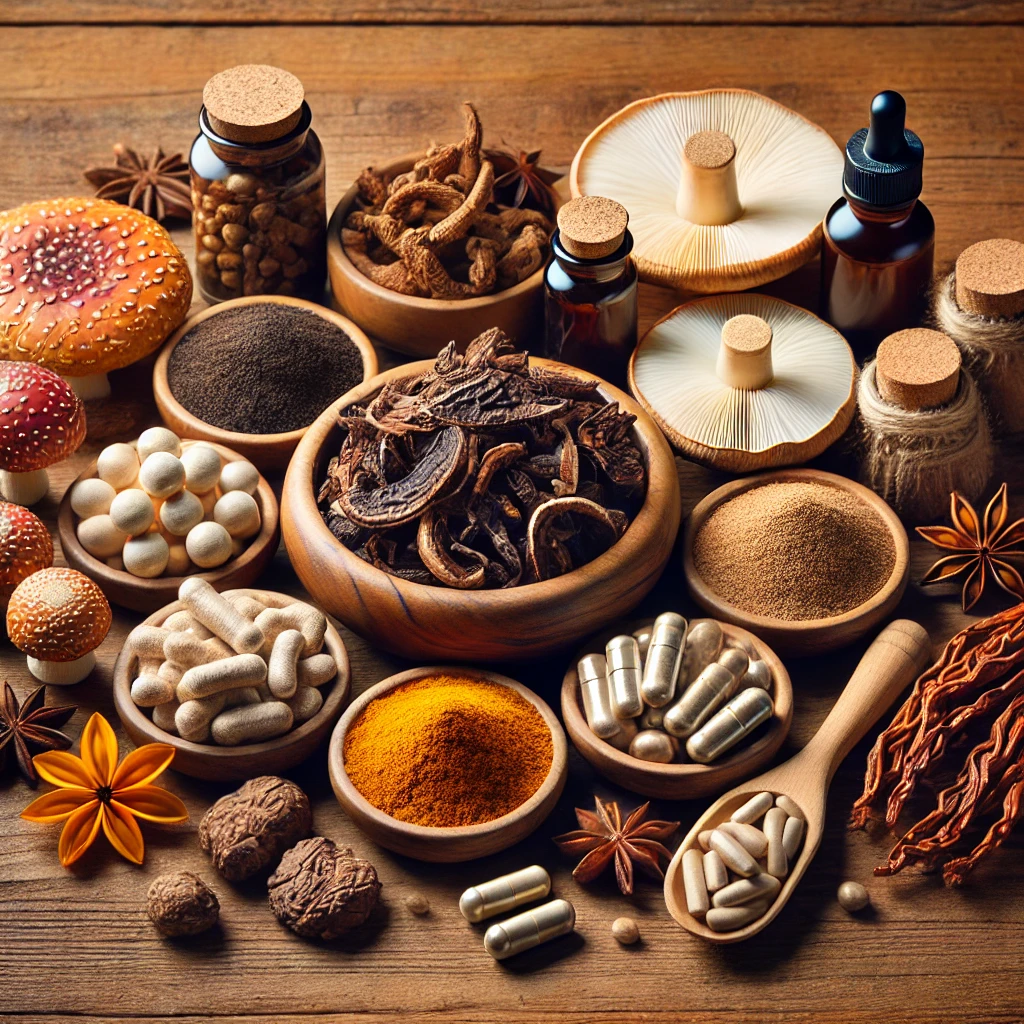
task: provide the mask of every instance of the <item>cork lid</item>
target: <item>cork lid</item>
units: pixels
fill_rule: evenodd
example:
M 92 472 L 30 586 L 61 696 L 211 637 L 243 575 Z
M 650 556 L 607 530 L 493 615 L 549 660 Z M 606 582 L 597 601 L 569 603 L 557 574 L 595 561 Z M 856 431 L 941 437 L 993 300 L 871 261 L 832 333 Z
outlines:
M 287 134 L 299 122 L 305 91 L 300 80 L 287 71 L 269 65 L 247 64 L 231 68 L 212 77 L 204 88 L 203 101 L 211 128 L 224 138 L 235 142 L 248 143 L 268 142 Z
M 600 259 L 613 253 L 622 245 L 628 221 L 628 214 L 625 207 L 613 200 L 597 196 L 583 196 L 570 201 L 559 209 L 557 220 L 561 243 L 567 252 L 580 259 Z
M 706 170 L 719 170 L 727 166 L 735 158 L 736 150 L 734 142 L 726 133 L 715 130 L 705 130 L 691 134 L 684 145 L 684 157 L 692 166 Z
M 731 388 L 746 390 L 759 390 L 773 381 L 773 366 L 771 357 L 772 327 L 764 318 L 753 314 L 739 314 L 726 321 L 721 330 L 721 344 L 716 369 L 719 378 Z
M 964 311 L 989 318 L 1014 318 L 1024 312 L 1024 243 L 1011 239 L 997 238 L 982 241 L 970 246 L 961 253 L 956 262 L 955 275 L 956 304 Z
M 878 390 L 884 400 L 909 411 L 933 408 L 946 404 L 954 397 L 958 386 L 961 363 L 960 352 L 953 340 L 941 332 L 922 328 L 914 328 L 897 332 L 889 336 L 882 342 L 877 351 L 876 374 Z

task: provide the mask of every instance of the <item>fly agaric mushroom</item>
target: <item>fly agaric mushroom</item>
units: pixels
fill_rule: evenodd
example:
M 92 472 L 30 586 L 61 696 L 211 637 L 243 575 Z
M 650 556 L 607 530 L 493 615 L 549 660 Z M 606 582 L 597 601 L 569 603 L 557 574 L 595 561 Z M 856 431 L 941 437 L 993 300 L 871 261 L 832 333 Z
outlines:
M 705 465 L 733 472 L 749 472 L 768 467 L 800 463 L 818 455 L 845 431 L 854 415 L 856 368 L 853 354 L 840 333 L 808 311 L 772 297 L 755 294 L 735 294 L 698 299 L 682 305 L 652 327 L 635 350 L 629 368 L 629 388 L 681 453 Z
M 53 565 L 53 545 L 49 532 L 43 523 L 29 510 L 19 505 L 0 501 L 0 607 L 6 608 L 14 590 L 23 579 L 40 570 Z
M 822 218 L 837 196 L 844 156 L 827 132 L 775 101 L 746 90 L 728 89 L 659 95 L 634 102 L 612 116 L 592 132 L 576 153 L 570 174 L 572 196 L 593 195 L 614 199 L 627 209 L 634 242 L 633 257 L 641 280 L 706 294 L 747 289 L 778 279 L 811 259 L 819 249 Z
M 99 398 L 110 394 L 106 373 L 130 364 L 153 352 L 183 320 L 191 303 L 192 281 L 186 260 L 167 232 L 155 221 L 132 208 L 108 201 L 85 198 L 65 198 L 27 204 L 0 214 L 0 358 L 33 361 L 64 375 L 82 398 Z
M 29 671 L 44 684 L 69 685 L 82 681 L 95 667 L 94 649 L 102 643 L 110 628 L 112 615 L 109 603 L 97 584 L 79 572 L 68 568 L 53 567 L 40 570 L 24 579 L 14 590 L 7 609 L 7 629 L 11 642 L 26 655 Z
M 66 381 L 53 371 L 30 363 L 0 361 L 0 494 L 9 501 L 23 505 L 32 505 L 46 494 L 48 487 L 46 468 L 75 453 L 86 436 L 86 419 L 83 405 Z

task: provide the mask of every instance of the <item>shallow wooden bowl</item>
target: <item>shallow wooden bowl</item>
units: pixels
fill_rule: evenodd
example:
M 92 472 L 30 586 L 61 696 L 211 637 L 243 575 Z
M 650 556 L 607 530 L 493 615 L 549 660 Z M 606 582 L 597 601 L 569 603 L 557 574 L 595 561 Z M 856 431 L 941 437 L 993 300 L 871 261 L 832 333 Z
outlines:
M 75 483 L 96 475 L 96 459 L 66 490 L 59 507 L 57 523 L 61 545 L 68 565 L 95 580 L 111 602 L 137 611 L 151 612 L 176 599 L 178 590 L 186 576 L 162 576 L 150 579 L 135 576 L 124 570 L 113 569 L 84 549 L 76 536 L 77 517 L 71 507 L 70 496 Z M 277 499 L 269 483 L 261 476 L 254 497 L 260 510 L 261 528 L 243 552 L 216 569 L 190 574 L 209 581 L 218 591 L 247 586 L 256 580 L 277 551 L 279 537 L 279 511 Z M 217 443 L 206 441 L 227 461 L 240 461 L 244 456 Z M 183 450 L 198 442 L 185 440 L 181 443 Z
M 741 626 L 757 634 L 782 654 L 809 655 L 835 650 L 855 641 L 892 613 L 903 596 L 909 576 L 909 542 L 906 532 L 897 515 L 883 499 L 867 488 L 845 477 L 812 469 L 785 469 L 732 481 L 713 491 L 695 507 L 686 522 L 684 542 L 684 572 L 691 597 L 712 617 Z M 793 621 L 749 613 L 728 602 L 710 588 L 696 570 L 693 558 L 693 544 L 696 534 L 712 513 L 727 500 L 763 484 L 788 481 L 824 483 L 844 490 L 857 497 L 878 513 L 881 527 L 891 534 L 895 548 L 895 561 L 891 574 L 879 591 L 863 604 L 841 615 L 815 620 Z
M 571 741 L 578 751 L 603 777 L 632 792 L 663 799 L 687 799 L 715 795 L 748 778 L 766 766 L 778 751 L 789 732 L 793 711 L 793 696 L 791 680 L 782 662 L 765 642 L 746 630 L 727 623 L 721 623 L 726 637 L 756 651 L 771 670 L 773 682 L 772 695 L 775 707 L 773 717 L 747 740 L 711 764 L 683 763 L 660 764 L 643 761 L 617 749 L 594 734 L 588 726 L 584 715 L 576 668 L 579 659 L 589 653 L 603 653 L 607 641 L 624 630 L 610 630 L 595 638 L 578 652 L 566 670 L 561 691 L 562 716 Z M 654 620 L 631 625 L 625 632 L 630 632 L 639 625 L 650 625 Z
M 519 284 L 495 294 L 459 300 L 444 300 L 404 295 L 376 284 L 359 271 L 347 256 L 341 240 L 341 230 L 358 193 L 358 186 L 354 181 L 336 206 L 329 223 L 327 249 L 329 277 L 335 304 L 376 340 L 392 349 L 422 358 L 432 357 L 453 339 L 462 352 L 467 343 L 487 329 L 499 327 L 522 347 L 530 346 L 540 334 L 543 318 L 543 266 Z M 408 172 L 422 153 L 396 159 L 379 169 L 394 174 Z
M 670 556 L 680 523 L 680 493 L 673 455 L 662 434 L 634 400 L 611 385 L 601 383 L 600 395 L 638 417 L 633 432 L 649 471 L 646 499 L 621 540 L 595 560 L 559 578 L 503 590 L 464 591 L 414 583 L 391 576 L 367 563 L 336 539 L 324 522 L 315 500 L 329 460 L 341 447 L 336 415 L 338 407 L 365 400 L 386 384 L 433 367 L 432 360 L 400 366 L 363 383 L 322 414 L 302 439 L 290 464 L 282 494 L 282 524 L 284 540 L 295 571 L 315 600 L 343 622 L 378 646 L 407 657 L 473 661 L 530 659 L 568 646 L 633 609 L 656 582 Z M 532 360 L 536 363 L 587 376 L 563 364 Z
M 285 735 L 263 742 L 232 747 L 225 747 L 210 743 L 195 743 L 170 734 L 157 727 L 144 709 L 134 705 L 130 693 L 137 657 L 126 647 L 122 648 L 113 669 L 113 698 L 116 711 L 128 735 L 136 745 L 154 742 L 170 744 L 177 751 L 171 768 L 185 775 L 211 781 L 235 781 L 284 772 L 308 758 L 325 738 L 347 701 L 350 690 L 350 666 L 346 648 L 335 626 L 329 620 L 324 649 L 331 654 L 339 668 L 334 681 L 320 688 L 325 701 L 316 715 Z M 252 597 L 270 607 L 286 607 L 300 600 L 284 594 L 256 589 L 237 589 L 224 593 Z M 149 616 L 142 624 L 159 626 L 172 614 L 184 607 L 180 601 L 174 601 Z
M 373 686 L 353 701 L 334 729 L 328 754 L 328 769 L 336 797 L 347 814 L 360 829 L 381 846 L 418 860 L 434 862 L 461 862 L 489 855 L 508 848 L 531 834 L 550 814 L 563 790 L 567 776 L 567 742 L 556 715 L 540 697 L 516 681 L 489 671 L 461 667 L 427 666 L 398 673 Z M 536 708 L 549 728 L 553 745 L 552 765 L 540 788 L 520 807 L 494 820 L 476 825 L 445 828 L 416 825 L 393 818 L 369 803 L 351 782 L 345 769 L 343 751 L 347 731 L 370 703 L 405 683 L 426 677 L 441 675 L 465 677 L 513 689 Z
M 363 331 L 352 321 L 330 309 L 315 303 L 291 297 L 266 295 L 244 297 L 226 301 L 208 307 L 186 321 L 170 337 L 159 353 L 153 370 L 153 388 L 156 405 L 165 424 L 181 437 L 214 442 L 235 450 L 264 472 L 283 469 L 307 428 L 268 434 L 250 434 L 222 429 L 199 419 L 178 402 L 171 391 L 168 379 L 168 365 L 175 346 L 196 325 L 233 307 L 272 303 L 291 306 L 311 311 L 345 332 L 361 352 L 364 381 L 378 373 L 378 362 L 375 350 Z

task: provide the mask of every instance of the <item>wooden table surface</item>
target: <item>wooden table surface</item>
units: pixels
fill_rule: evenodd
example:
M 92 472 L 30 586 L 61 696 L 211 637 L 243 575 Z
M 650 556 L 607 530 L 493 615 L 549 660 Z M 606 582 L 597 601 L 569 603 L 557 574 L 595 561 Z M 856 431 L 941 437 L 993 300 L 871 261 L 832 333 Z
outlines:
M 146 828 L 147 860 L 139 869 L 118 858 L 102 840 L 71 872 L 58 866 L 57 828 L 28 824 L 16 816 L 32 795 L 11 772 L 0 781 L 0 1019 L 11 1020 L 353 1021 L 682 1021 L 991 1022 L 1024 1020 L 1020 973 L 1024 928 L 1024 862 L 1018 837 L 959 891 L 945 891 L 936 876 L 870 877 L 887 850 L 887 838 L 845 833 L 845 819 L 862 777 L 867 740 L 849 756 L 833 784 L 825 840 L 805 880 L 775 926 L 740 947 L 709 948 L 677 928 L 665 911 L 659 886 L 642 882 L 634 899 L 621 897 L 609 879 L 583 890 L 549 840 L 572 826 L 572 806 L 589 806 L 595 791 L 633 806 L 638 799 L 604 785 L 574 753 L 569 786 L 556 811 L 532 839 L 505 854 L 464 866 L 429 866 L 387 854 L 357 832 L 330 794 L 323 750 L 293 774 L 315 800 L 315 829 L 374 861 L 384 884 L 383 906 L 370 925 L 343 941 L 301 941 L 272 918 L 261 882 L 236 887 L 217 879 L 195 840 L 198 819 L 225 789 L 168 772 L 164 783 L 185 799 L 193 820 L 175 831 Z M 840 144 L 865 121 L 870 97 L 882 87 L 901 90 L 926 149 L 924 197 L 936 217 L 938 262 L 945 267 L 966 244 L 993 235 L 1024 237 L 1024 4 L 1007 0 L 846 0 L 632 0 L 514 0 L 475 6 L 461 0 L 8 0 L 1 6 L 0 207 L 84 190 L 80 169 L 106 160 L 113 142 L 186 151 L 194 133 L 202 85 L 217 70 L 242 62 L 278 63 L 302 77 L 327 157 L 330 204 L 362 166 L 460 133 L 459 100 L 475 100 L 490 139 L 543 148 L 546 163 L 566 166 L 587 131 L 626 102 L 661 91 L 737 85 L 766 93 L 824 126 Z M 456 901 L 465 885 L 537 861 L 552 869 L 556 893 L 574 901 L 579 933 L 499 966 L 483 952 L 481 933 L 461 920 Z M 197 941 L 164 941 L 144 918 L 145 891 L 157 873 L 186 868 L 213 880 L 222 902 L 221 928 Z M 129 437 L 154 419 L 146 368 L 114 375 L 115 401 L 90 409 L 91 435 L 81 453 L 53 473 L 51 492 L 37 510 L 52 527 L 62 490 L 104 443 Z M 831 657 L 790 663 L 797 705 L 786 755 L 804 744 L 823 720 L 864 645 Z M 119 611 L 92 678 L 52 697 L 82 706 L 68 727 L 75 736 L 94 709 L 116 721 L 110 697 L 111 665 L 136 616 Z M 899 612 L 923 622 L 938 646 L 968 621 L 955 598 L 911 586 Z M 348 633 L 356 693 L 404 666 Z M 555 703 L 567 656 L 505 669 Z M 689 611 L 677 557 L 643 611 Z M 868 883 L 876 910 L 863 919 L 846 916 L 833 897 L 845 877 Z M 684 513 L 722 479 L 679 461 Z M 814 306 L 816 271 L 811 266 L 769 290 Z M 0 668 L 21 696 L 33 686 L 21 658 L 3 641 Z M 638 919 L 644 942 L 627 950 L 610 938 L 610 921 L 624 913 Z M 995 476 L 1024 487 L 1021 448 L 1005 443 Z M 263 584 L 299 595 L 301 588 L 281 550 Z M 671 293 L 644 288 L 643 319 L 646 325 L 676 304 Z M 701 809 L 694 802 L 656 805 L 656 816 L 681 820 L 684 833 Z M 414 890 L 428 895 L 433 912 L 413 918 L 402 902 Z M 912 576 L 918 580 L 931 560 L 930 548 L 914 543 Z

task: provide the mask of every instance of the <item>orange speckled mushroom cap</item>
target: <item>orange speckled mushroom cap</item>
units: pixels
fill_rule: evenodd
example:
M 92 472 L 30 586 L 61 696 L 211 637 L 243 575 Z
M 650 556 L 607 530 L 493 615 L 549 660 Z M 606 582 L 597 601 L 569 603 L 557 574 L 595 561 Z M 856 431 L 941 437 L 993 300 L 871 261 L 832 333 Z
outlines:
M 133 363 L 157 349 L 184 319 L 191 303 L 192 281 L 186 260 L 163 227 L 140 212 L 117 203 L 89 198 L 64 198 L 28 204 L 0 213 L 0 358 L 31 361 L 74 377 L 105 373 Z
M 67 382 L 56 373 L 41 366 L 10 361 L 0 361 L 0 469 L 16 473 L 43 469 L 73 454 L 86 437 L 86 418 L 83 404 Z
M 7 629 L 10 640 L 22 652 L 41 661 L 68 662 L 83 657 L 102 643 L 110 628 L 112 616 L 109 603 L 98 585 L 83 574 L 69 568 L 53 567 L 43 569 L 25 578 L 14 590 L 7 609 Z
M 53 565 L 53 544 L 48 530 L 41 520 L 25 507 L 16 504 L 0 501 L 0 607 L 6 607 L 15 588 L 23 579 L 40 570 Z

